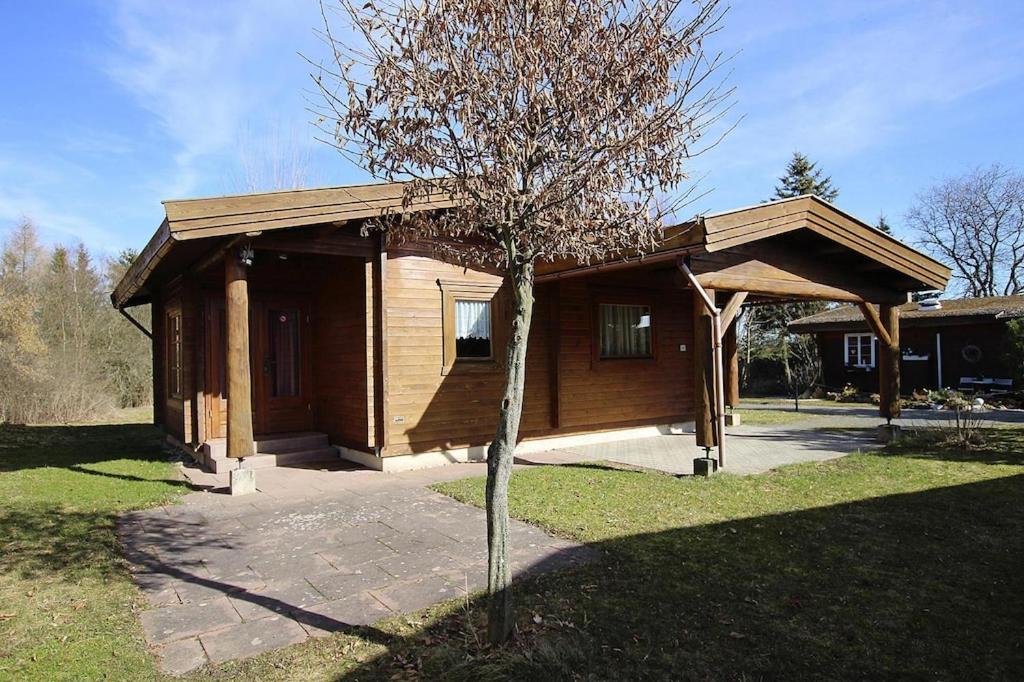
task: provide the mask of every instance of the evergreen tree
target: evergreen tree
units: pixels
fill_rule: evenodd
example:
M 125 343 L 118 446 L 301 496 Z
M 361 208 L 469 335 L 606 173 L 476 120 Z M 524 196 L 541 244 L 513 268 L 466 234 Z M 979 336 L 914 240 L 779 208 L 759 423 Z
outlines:
M 888 222 L 884 214 L 880 214 L 876 225 L 877 229 L 887 234 L 892 235 L 892 227 Z
M 745 339 L 749 347 L 743 350 L 746 357 L 774 360 L 779 363 L 790 393 L 795 396 L 813 386 L 820 376 L 820 360 L 816 343 L 811 336 L 790 334 L 788 324 L 794 320 L 823 311 L 829 304 L 818 301 L 806 302 L 764 305 L 751 308 L 745 322 L 749 329 Z M 815 195 L 827 201 L 834 201 L 839 192 L 828 176 L 803 154 L 795 151 L 774 191 L 771 201 L 805 195 Z M 751 383 L 749 368 L 744 368 L 744 377 Z
M 782 199 L 811 194 L 830 202 L 834 201 L 840 192 L 832 186 L 830 177 L 824 175 L 822 170 L 818 169 L 816 163 L 812 162 L 804 155 L 799 152 L 794 152 L 793 156 L 787 165 L 786 172 L 779 180 L 780 184 L 776 186 L 774 199 Z

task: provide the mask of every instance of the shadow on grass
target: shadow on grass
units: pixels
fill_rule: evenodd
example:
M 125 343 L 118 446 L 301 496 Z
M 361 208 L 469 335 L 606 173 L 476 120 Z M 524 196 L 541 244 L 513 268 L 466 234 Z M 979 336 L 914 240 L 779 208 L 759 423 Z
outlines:
M 102 471 L 89 466 L 117 460 L 130 460 L 144 462 L 168 461 L 170 457 L 164 448 L 162 434 L 155 426 L 145 424 L 81 425 L 18 425 L 2 424 L 0 428 L 0 473 L 40 468 L 61 468 L 89 475 L 132 481 L 152 481 L 152 479 L 125 474 Z M 187 487 L 188 482 L 172 479 L 161 479 L 168 484 Z
M 1024 664 L 1024 496 L 1024 475 L 780 514 L 620 538 L 591 545 L 605 554 L 604 562 L 518 583 L 519 641 L 493 650 L 473 643 L 471 628 L 482 624 L 483 600 L 473 602 L 471 614 L 441 619 L 415 635 L 394 641 L 383 655 L 338 678 L 347 680 L 392 679 L 414 673 L 426 679 L 894 679 L 1010 679 Z

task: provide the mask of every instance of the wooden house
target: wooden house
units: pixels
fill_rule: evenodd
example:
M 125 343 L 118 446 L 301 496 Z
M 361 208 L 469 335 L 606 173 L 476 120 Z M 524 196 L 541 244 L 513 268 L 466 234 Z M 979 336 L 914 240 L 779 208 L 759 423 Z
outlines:
M 960 388 L 967 390 L 1005 390 L 1013 387 L 1014 368 L 1010 367 L 1007 355 L 1007 322 L 1024 316 L 1024 295 L 943 300 L 929 299 L 900 305 L 901 327 L 901 367 L 902 385 L 907 393 L 915 389 Z M 878 341 L 857 307 L 843 306 L 797 320 L 789 325 L 790 331 L 815 335 L 822 361 L 822 381 L 829 389 L 839 389 L 848 385 L 863 391 L 874 391 L 878 381 L 877 354 Z
M 113 305 L 129 316 L 131 306 L 152 303 L 155 420 L 169 436 L 216 470 L 236 465 L 227 455 L 252 457 L 252 466 L 299 461 L 333 452 L 376 469 L 393 470 L 482 457 L 494 429 L 503 378 L 504 322 L 509 307 L 501 277 L 486 268 L 466 269 L 438 259 L 426 245 L 390 246 L 380 231 L 364 235 L 365 220 L 400 211 L 440 211 L 453 206 L 446 197 L 403 207 L 401 184 L 379 184 L 164 202 L 166 218 L 112 294 Z M 530 334 L 521 448 L 537 449 L 582 440 L 609 440 L 661 433 L 693 422 L 699 444 L 715 445 L 725 403 L 738 401 L 734 315 L 745 300 L 805 298 L 880 304 L 880 309 L 862 306 L 878 336 L 898 350 L 899 308 L 911 291 L 944 287 L 949 269 L 818 198 L 800 197 L 696 218 L 668 230 L 654 253 L 596 264 L 540 263 L 537 268 L 534 317 Z M 898 364 L 895 350 L 880 361 L 883 394 L 898 394 Z

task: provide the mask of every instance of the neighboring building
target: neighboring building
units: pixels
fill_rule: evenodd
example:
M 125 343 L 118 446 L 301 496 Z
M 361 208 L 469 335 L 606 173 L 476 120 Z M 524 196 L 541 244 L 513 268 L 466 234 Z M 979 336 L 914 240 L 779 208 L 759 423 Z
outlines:
M 111 296 L 120 311 L 151 302 L 156 424 L 215 470 L 236 465 L 224 451 L 257 440 L 256 465 L 300 461 L 325 455 L 329 443 L 345 457 L 380 470 L 418 467 L 481 456 L 494 431 L 503 383 L 504 332 L 509 302 L 500 277 L 488 268 L 467 269 L 441 259 L 422 245 L 387 246 L 380 233 L 361 234 L 364 221 L 386 214 L 451 208 L 451 199 L 403 207 L 401 185 L 368 185 L 165 202 L 166 218 Z M 711 314 L 694 282 L 716 299 L 721 312 L 728 402 L 738 401 L 734 315 L 741 303 L 775 297 L 878 302 L 892 308 L 913 291 L 944 287 L 949 269 L 817 198 L 801 197 L 693 219 L 669 230 L 653 253 L 594 265 L 538 263 L 521 434 L 536 447 L 570 442 L 562 439 L 608 440 L 660 433 L 681 422 L 695 422 L 698 444 L 710 445 L 709 424 L 719 420 L 712 361 Z M 238 403 L 227 387 L 240 386 L 252 395 Z
M 1024 316 L 1024 295 L 948 300 L 930 299 L 901 305 L 901 384 L 907 394 L 914 389 L 931 389 L 943 387 L 981 389 L 989 388 L 1006 389 L 1014 373 L 1006 361 L 1006 325 L 1009 320 Z M 865 391 L 874 391 L 878 381 L 878 340 L 870 330 L 860 310 L 855 306 L 843 306 L 797 320 L 788 325 L 792 332 L 814 334 L 821 353 L 824 385 L 833 391 L 848 384 Z

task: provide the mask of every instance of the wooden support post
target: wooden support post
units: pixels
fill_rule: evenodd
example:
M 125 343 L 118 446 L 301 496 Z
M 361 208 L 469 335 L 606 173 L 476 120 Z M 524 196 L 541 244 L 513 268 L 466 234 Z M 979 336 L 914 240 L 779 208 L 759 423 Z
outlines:
M 726 329 L 724 342 L 726 386 L 725 402 L 729 407 L 734 409 L 739 406 L 740 394 L 739 366 L 737 336 L 735 320 Z
M 226 330 L 226 379 L 228 390 L 227 421 L 227 456 L 233 458 L 251 457 L 254 453 L 254 445 L 251 388 L 248 285 L 247 280 L 247 267 L 240 259 L 236 249 L 231 249 L 224 256 L 225 274 Z
M 716 443 L 714 387 L 715 383 L 713 353 L 713 315 L 703 300 L 699 290 L 693 288 L 693 352 L 694 374 L 694 407 L 696 438 L 696 444 L 700 447 L 716 447 Z M 708 296 L 714 298 L 714 291 L 707 290 Z
M 879 377 L 880 415 L 888 420 L 899 418 L 901 412 L 900 405 L 900 365 L 899 316 L 900 310 L 896 305 L 884 304 L 880 306 L 879 315 L 881 325 L 885 332 L 888 343 L 884 342 L 879 334 Z

